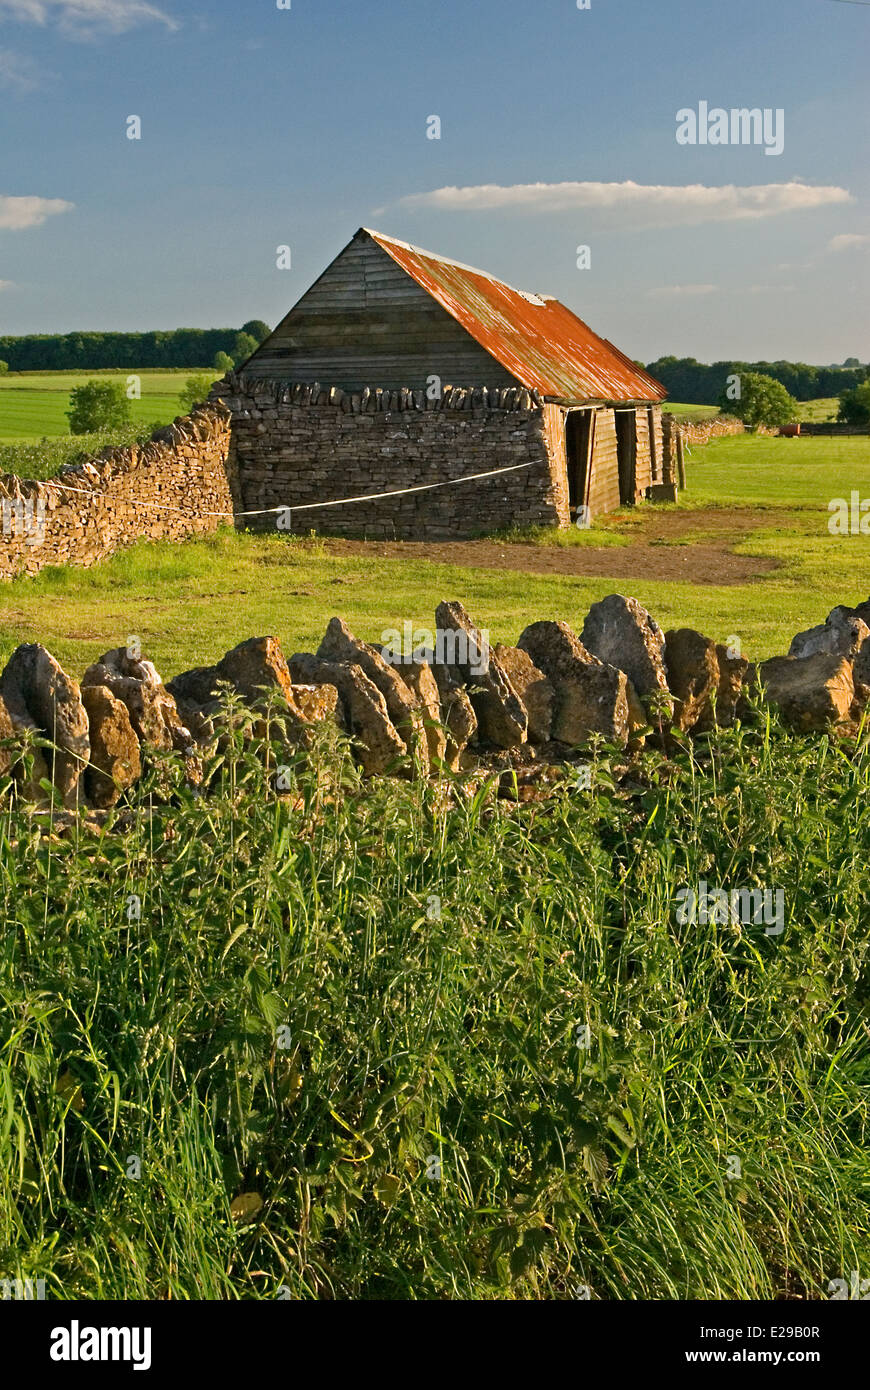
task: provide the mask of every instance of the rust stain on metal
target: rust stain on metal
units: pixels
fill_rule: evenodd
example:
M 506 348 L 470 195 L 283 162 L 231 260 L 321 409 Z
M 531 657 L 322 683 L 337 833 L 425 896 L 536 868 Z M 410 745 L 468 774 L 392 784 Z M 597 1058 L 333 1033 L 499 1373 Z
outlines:
M 542 297 L 517 290 L 487 274 L 368 229 L 364 229 L 385 252 L 455 318 L 489 353 L 529 389 L 563 402 L 661 401 L 668 394 L 663 386 L 553 297 Z

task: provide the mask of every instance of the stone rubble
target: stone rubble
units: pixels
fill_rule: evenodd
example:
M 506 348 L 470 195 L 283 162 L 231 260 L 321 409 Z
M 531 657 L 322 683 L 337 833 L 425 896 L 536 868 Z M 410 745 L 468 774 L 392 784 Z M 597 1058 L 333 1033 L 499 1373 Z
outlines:
M 365 775 L 437 776 L 444 771 L 496 776 L 507 791 L 525 800 L 536 780 L 551 781 L 554 768 L 575 758 L 594 736 L 624 749 L 651 737 L 666 751 L 686 731 L 696 735 L 752 717 L 757 700 L 777 706 L 784 722 L 797 731 L 857 733 L 870 700 L 870 603 L 835 608 L 825 622 L 796 635 L 787 654 L 753 665 L 739 653 L 691 629 L 662 630 L 636 600 L 613 594 L 592 607 L 579 637 L 564 621 L 530 623 L 514 647 L 490 643 L 459 602 L 441 602 L 435 612 L 440 645 L 425 660 L 420 652 L 401 656 L 358 639 L 338 616 L 330 621 L 318 651 L 285 657 L 276 636 L 241 641 L 215 664 L 186 670 L 165 685 L 153 663 L 121 646 L 105 653 L 85 671 L 80 687 L 41 644 L 19 645 L 0 676 L 0 775 L 11 776 L 22 799 L 45 806 L 49 781 L 65 814 L 83 808 L 104 812 L 121 802 L 155 753 L 180 752 L 189 783 L 200 784 L 203 749 L 225 737 L 225 701 L 229 693 L 248 712 L 248 734 L 268 744 L 277 728 L 293 750 L 309 748 L 318 727 L 344 731 Z

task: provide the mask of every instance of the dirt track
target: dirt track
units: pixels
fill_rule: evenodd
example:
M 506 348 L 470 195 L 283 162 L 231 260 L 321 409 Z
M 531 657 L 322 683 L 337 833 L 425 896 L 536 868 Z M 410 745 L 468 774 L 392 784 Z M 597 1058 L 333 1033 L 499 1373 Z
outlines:
M 474 540 L 432 542 L 328 539 L 328 552 L 338 555 L 375 555 L 379 557 L 557 575 L 668 580 L 705 584 L 726 585 L 745 583 L 779 568 L 779 561 L 771 557 L 738 555 L 732 550 L 751 530 L 770 525 L 770 520 L 746 509 L 716 509 L 686 512 L 659 512 L 649 509 L 627 519 L 624 532 L 631 543 L 623 546 L 565 546 Z M 715 533 L 702 542 L 692 543 L 691 536 L 700 533 Z

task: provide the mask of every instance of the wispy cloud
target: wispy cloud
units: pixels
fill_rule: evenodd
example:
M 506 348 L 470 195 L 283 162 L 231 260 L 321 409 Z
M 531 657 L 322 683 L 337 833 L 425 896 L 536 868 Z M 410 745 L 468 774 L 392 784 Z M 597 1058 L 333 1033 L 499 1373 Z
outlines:
M 827 249 L 832 252 L 838 252 L 861 248 L 870 246 L 870 234 L 845 233 L 834 236 L 827 244 Z
M 628 226 L 672 226 L 762 218 L 850 202 L 853 196 L 846 189 L 835 186 L 814 186 L 799 182 L 748 186 L 664 185 L 644 185 L 627 181 L 618 183 L 575 182 L 498 185 L 450 186 L 401 198 L 398 205 L 410 210 L 471 211 L 514 211 L 532 213 L 554 213 L 574 211 L 616 212 Z
M 7 289 L 14 287 L 14 282 L 6 280 L 0 280 L 0 292 Z
M 701 296 L 717 292 L 719 287 L 713 284 L 686 284 L 650 288 L 646 293 L 652 297 L 660 297 Z
M 74 207 L 73 203 L 60 199 L 48 199 L 35 196 L 0 196 L 0 229 L 11 230 L 22 230 L 42 225 L 48 217 L 69 211 Z
M 172 30 L 179 29 L 179 23 L 163 10 L 145 0 L 0 0 L 0 18 L 29 22 L 42 26 L 57 23 L 65 32 L 80 36 L 87 36 L 101 32 L 122 33 L 142 23 L 159 22 Z
M 38 70 L 35 64 L 27 57 L 7 49 L 0 49 L 0 87 L 22 92 L 33 90 L 38 84 Z

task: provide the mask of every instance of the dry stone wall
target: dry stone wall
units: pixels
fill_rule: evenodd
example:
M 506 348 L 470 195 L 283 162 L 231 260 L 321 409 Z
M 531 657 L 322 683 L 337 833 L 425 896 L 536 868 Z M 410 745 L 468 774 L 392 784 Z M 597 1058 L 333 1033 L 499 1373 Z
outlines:
M 714 438 L 745 433 L 745 426 L 741 420 L 727 416 L 719 416 L 707 420 L 689 421 L 680 421 L 680 428 L 684 444 L 689 446 L 704 445 Z
M 236 490 L 230 463 L 230 416 L 224 407 L 211 403 L 158 432 L 143 446 L 108 449 L 89 461 L 61 469 L 56 478 L 42 482 L 0 474 L 0 579 L 35 573 L 47 565 L 74 564 L 88 566 L 140 538 L 174 540 L 209 532 L 231 520 L 236 507 Z
M 546 419 L 538 399 L 524 388 L 445 388 L 440 399 L 431 401 L 422 390 L 344 392 L 339 388 L 231 376 L 212 393 L 231 410 L 233 418 L 232 466 L 238 478 L 242 512 L 270 513 L 245 518 L 246 524 L 262 530 L 276 527 L 276 509 L 293 505 L 290 521 L 283 519 L 282 529 L 387 537 L 458 538 L 513 525 L 559 525 L 566 504 L 550 465 Z M 451 484 L 432 490 L 334 508 L 316 508 L 305 504 L 442 483 Z M 530 465 L 502 476 L 456 485 L 461 478 L 514 465 Z
M 365 775 L 442 776 L 447 772 L 499 774 L 508 794 L 551 783 L 551 774 L 585 754 L 591 739 L 632 753 L 646 744 L 670 753 L 676 736 L 754 720 L 761 701 L 776 705 L 785 724 L 800 732 L 836 733 L 847 739 L 865 738 L 870 693 L 870 602 L 835 608 L 824 623 L 795 635 L 788 653 L 754 665 L 738 651 L 686 627 L 665 632 L 635 598 L 612 594 L 592 605 L 579 634 L 559 620 L 532 621 L 513 646 L 494 645 L 458 601 L 440 602 L 435 611 L 435 646 L 400 652 L 359 640 L 339 617 L 331 618 L 317 652 L 298 652 L 286 659 L 276 636 L 251 638 L 230 650 L 216 665 L 189 669 L 165 684 L 154 666 L 137 651 L 118 647 L 104 653 L 76 682 L 38 643 L 19 646 L 0 675 L 0 790 L 13 782 L 24 801 L 46 804 L 46 780 L 53 782 L 57 809 L 102 814 L 122 802 L 156 754 L 177 753 L 188 785 L 204 793 L 212 787 L 209 761 L 226 751 L 230 723 L 242 735 L 278 791 L 288 791 L 286 760 L 309 755 L 321 730 L 334 745 L 332 729 L 344 735 Z

